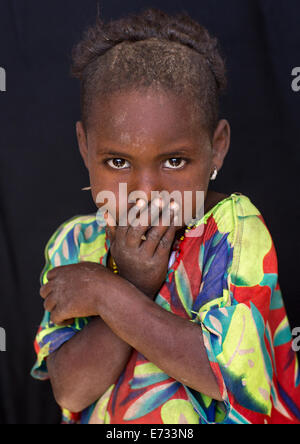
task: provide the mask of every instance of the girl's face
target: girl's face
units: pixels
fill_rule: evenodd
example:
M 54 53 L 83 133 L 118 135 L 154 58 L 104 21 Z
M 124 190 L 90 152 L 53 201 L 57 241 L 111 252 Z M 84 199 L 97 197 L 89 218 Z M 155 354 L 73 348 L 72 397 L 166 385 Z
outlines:
M 77 135 L 81 154 L 89 172 L 93 198 L 97 207 L 104 205 L 96 202 L 98 193 L 104 190 L 113 192 L 116 198 L 116 216 L 119 220 L 119 183 L 126 183 L 128 196 L 132 191 L 144 191 L 149 203 L 153 191 L 181 192 L 184 201 L 184 191 L 192 191 L 194 196 L 197 191 L 203 191 L 206 200 L 210 178 L 215 166 L 220 170 L 229 147 L 230 132 L 228 122 L 224 120 L 220 121 L 212 140 L 193 109 L 185 99 L 172 95 L 147 89 L 144 93 L 135 91 L 116 93 L 96 103 L 91 111 L 89 127 L 86 133 L 81 122 L 77 122 Z M 193 198 L 193 218 L 196 213 L 196 200 Z M 134 204 L 127 204 L 129 209 Z

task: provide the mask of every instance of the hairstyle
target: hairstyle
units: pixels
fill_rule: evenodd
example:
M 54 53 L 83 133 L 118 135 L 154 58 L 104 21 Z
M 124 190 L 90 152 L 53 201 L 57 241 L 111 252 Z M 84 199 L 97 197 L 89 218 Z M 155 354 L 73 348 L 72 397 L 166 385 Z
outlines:
M 80 79 L 81 87 L 81 100 L 82 118 L 84 125 L 88 126 L 91 106 L 95 97 L 129 89 L 137 90 L 152 87 L 168 92 L 172 92 L 179 96 L 183 96 L 195 106 L 195 112 L 199 113 L 209 131 L 212 135 L 217 125 L 219 114 L 219 97 L 226 87 L 225 63 L 219 52 L 217 39 L 212 37 L 205 28 L 195 21 L 184 11 L 171 16 L 156 8 L 148 8 L 136 14 L 132 13 L 122 18 L 105 23 L 98 15 L 95 25 L 89 28 L 85 33 L 82 40 L 74 47 L 72 54 L 73 63 L 71 72 L 74 77 Z

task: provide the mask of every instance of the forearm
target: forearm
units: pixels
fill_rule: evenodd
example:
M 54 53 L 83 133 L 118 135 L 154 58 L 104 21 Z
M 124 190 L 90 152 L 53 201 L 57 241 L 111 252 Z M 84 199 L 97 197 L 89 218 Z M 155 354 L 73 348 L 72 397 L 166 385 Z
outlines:
M 185 385 L 218 400 L 222 400 L 215 377 L 212 371 L 204 344 L 201 327 L 187 320 L 177 316 L 163 309 L 144 295 L 132 285 L 125 281 L 113 287 L 109 300 L 100 297 L 99 312 L 107 325 L 124 341 L 144 355 L 147 359 L 155 364 L 167 374 Z
M 103 393 L 116 381 L 123 370 L 129 358 L 132 351 L 132 347 L 114 334 L 101 318 L 95 318 L 80 332 L 67 342 L 58 350 L 48 357 L 47 362 L 48 371 L 56 401 L 62 407 L 74 412 L 79 412 L 90 405 L 102 396 Z

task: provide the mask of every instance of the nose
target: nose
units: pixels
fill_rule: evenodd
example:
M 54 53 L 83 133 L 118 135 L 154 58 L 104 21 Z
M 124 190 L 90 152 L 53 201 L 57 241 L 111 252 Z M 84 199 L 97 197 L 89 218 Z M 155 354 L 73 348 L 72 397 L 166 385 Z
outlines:
M 144 169 L 135 174 L 134 179 L 128 186 L 128 193 L 138 192 L 142 194 L 147 199 L 147 203 L 151 201 L 151 193 L 154 191 L 162 191 L 161 186 L 160 180 L 158 172 L 151 169 Z

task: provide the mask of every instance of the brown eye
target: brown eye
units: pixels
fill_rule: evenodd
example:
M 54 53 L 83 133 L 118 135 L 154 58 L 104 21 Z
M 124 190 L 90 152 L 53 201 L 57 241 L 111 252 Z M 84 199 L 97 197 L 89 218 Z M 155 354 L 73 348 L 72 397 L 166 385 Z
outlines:
M 128 162 L 124 159 L 119 158 L 115 158 L 107 161 L 108 165 L 113 168 L 116 169 L 122 169 L 130 167 L 129 162 Z
M 186 162 L 184 159 L 180 158 L 169 158 L 164 164 L 165 167 L 171 169 L 178 169 L 183 167 L 186 163 Z

